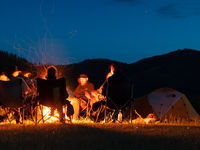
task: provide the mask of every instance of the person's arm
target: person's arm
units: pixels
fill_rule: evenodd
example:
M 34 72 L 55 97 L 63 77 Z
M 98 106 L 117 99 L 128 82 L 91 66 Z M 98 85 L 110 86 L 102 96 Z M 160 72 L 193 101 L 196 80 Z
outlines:
M 78 97 L 76 98 L 80 97 L 81 88 L 79 84 L 78 86 L 75 90 L 73 94 L 73 97 Z
M 95 91 L 94 90 L 94 85 L 93 84 L 89 82 L 88 86 L 87 87 L 89 92 Z

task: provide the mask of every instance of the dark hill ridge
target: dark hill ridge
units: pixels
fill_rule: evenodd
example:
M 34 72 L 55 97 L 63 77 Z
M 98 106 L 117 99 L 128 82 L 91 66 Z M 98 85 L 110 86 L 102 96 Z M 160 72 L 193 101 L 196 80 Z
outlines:
M 128 66 L 128 70 L 127 72 L 130 77 L 135 81 L 136 88 L 139 88 L 136 96 L 140 96 L 146 94 L 143 92 L 149 92 L 154 89 L 156 88 L 165 87 L 169 87 L 174 88 L 187 94 L 188 96 L 193 95 L 198 95 L 199 92 L 200 94 L 200 89 L 198 89 L 198 88 L 200 84 L 200 70 L 198 69 L 200 65 L 200 52 L 198 51 L 186 49 L 184 50 L 180 50 L 163 55 L 157 56 L 147 59 L 142 60 L 136 63 L 131 64 Z
M 138 83 L 137 86 L 144 86 L 145 82 L 147 88 L 143 87 L 147 90 L 151 90 L 155 87 L 156 88 L 161 86 L 166 87 L 170 87 L 175 88 L 184 92 L 190 91 L 192 90 L 196 91 L 198 88 L 200 81 L 199 79 L 200 75 L 200 70 L 198 69 L 200 65 L 200 52 L 198 51 L 186 49 L 184 50 L 180 50 L 163 55 L 157 56 L 150 58 L 148 58 L 132 64 L 129 64 L 127 68 L 128 68 L 127 72 L 130 77 L 137 83 L 134 84 Z M 140 94 L 137 96 L 141 96 Z
M 3 72 L 7 74 L 10 74 L 14 72 L 16 68 L 16 66 L 17 66 L 19 70 L 32 72 L 33 71 L 35 70 L 35 66 L 36 65 L 32 64 L 25 59 L 19 57 L 13 54 L 9 54 L 9 53 L 4 51 L 0 51 L 0 75 Z

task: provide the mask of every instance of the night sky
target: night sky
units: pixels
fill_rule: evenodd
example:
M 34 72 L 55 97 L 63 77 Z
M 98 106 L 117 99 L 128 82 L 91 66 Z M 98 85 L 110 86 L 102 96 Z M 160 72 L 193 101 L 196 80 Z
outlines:
M 185 48 L 200 49 L 200 0 L 0 0 L 0 49 L 16 54 L 25 58 L 32 62 L 63 64 L 78 62 L 88 59 L 99 58 L 105 58 L 119 61 L 129 63 L 135 62 L 143 58 L 166 53 L 172 51 Z

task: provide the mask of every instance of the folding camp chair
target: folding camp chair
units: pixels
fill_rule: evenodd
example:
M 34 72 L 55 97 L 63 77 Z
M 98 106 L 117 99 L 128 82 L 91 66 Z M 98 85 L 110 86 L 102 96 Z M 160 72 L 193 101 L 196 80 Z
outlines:
M 41 118 L 36 118 L 36 122 L 38 123 L 41 121 L 43 121 L 43 123 L 49 119 L 51 118 L 44 119 L 45 117 L 42 112 L 43 110 L 42 106 L 45 106 L 53 108 L 64 105 L 66 100 L 66 83 L 64 78 L 62 78 L 54 80 L 44 80 L 40 78 L 38 78 L 37 81 L 37 91 L 39 95 L 38 96 L 37 106 L 38 106 L 41 112 Z M 38 108 L 37 111 L 38 113 Z M 36 116 L 38 116 L 37 114 Z
M 114 120 L 117 120 L 117 116 L 119 112 L 125 112 L 126 107 L 130 107 L 130 113 L 122 113 L 125 114 L 123 118 L 127 118 L 129 117 L 132 122 L 132 110 L 133 112 L 131 105 L 132 107 L 133 95 L 133 85 L 132 81 L 123 76 L 118 75 L 116 74 L 109 78 L 104 86 L 103 93 L 106 97 L 106 106 L 108 106 L 110 108 L 115 110 L 115 114 L 113 116 Z M 106 117 L 107 109 L 105 109 L 105 122 L 107 122 Z
M 107 122 L 111 122 L 113 120 L 113 116 L 115 112 L 115 110 L 114 109 L 110 109 L 110 108 L 106 106 L 106 102 L 104 101 L 99 101 L 93 104 L 91 109 L 89 113 L 89 115 L 90 119 L 91 119 L 95 122 L 99 122 L 104 120 L 107 120 Z M 105 108 L 107 111 L 106 116 L 105 115 L 104 112 L 105 114 Z M 106 119 L 104 118 L 106 117 Z
M 4 110 L 7 116 L 7 118 L 10 122 L 15 119 L 16 119 L 16 122 L 19 122 L 19 117 L 21 117 L 21 123 L 23 123 L 24 119 L 24 112 L 26 108 L 27 110 L 27 102 L 28 92 L 26 88 L 27 86 L 24 80 L 19 78 L 9 81 L 0 81 L 0 102 L 1 106 Z M 12 113 L 11 117 L 8 117 L 11 115 L 8 115 Z M 12 116 L 17 116 L 17 118 L 16 118 Z

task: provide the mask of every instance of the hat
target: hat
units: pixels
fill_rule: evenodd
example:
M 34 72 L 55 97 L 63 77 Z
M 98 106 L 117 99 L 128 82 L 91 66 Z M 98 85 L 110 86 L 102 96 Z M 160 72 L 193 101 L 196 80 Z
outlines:
M 87 78 L 89 77 L 85 74 L 80 74 L 80 77 L 78 78 Z

